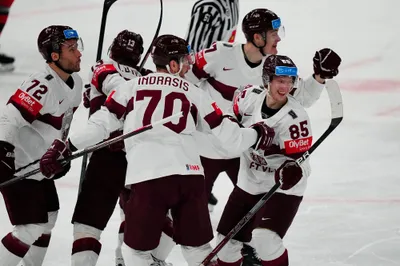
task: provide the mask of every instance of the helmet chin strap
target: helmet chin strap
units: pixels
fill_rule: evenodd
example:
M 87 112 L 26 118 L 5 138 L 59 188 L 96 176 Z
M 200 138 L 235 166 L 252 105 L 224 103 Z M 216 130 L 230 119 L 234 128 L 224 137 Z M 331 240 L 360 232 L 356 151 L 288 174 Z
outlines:
M 166 65 L 166 68 L 169 74 L 176 76 L 178 76 L 182 69 L 183 65 L 183 63 L 181 62 L 179 62 L 179 71 L 178 71 L 175 73 L 171 73 L 169 65 Z
M 254 46 L 259 49 L 259 50 L 263 57 L 267 56 L 266 55 L 263 50 L 263 49 L 266 45 L 267 44 L 266 37 L 265 33 L 260 34 L 262 35 L 264 41 L 264 45 L 260 46 L 257 46 L 254 41 L 254 37 L 252 40 L 253 41 L 251 41 Z
M 266 90 L 267 92 L 267 96 L 271 97 L 270 90 L 270 83 L 268 82 Z

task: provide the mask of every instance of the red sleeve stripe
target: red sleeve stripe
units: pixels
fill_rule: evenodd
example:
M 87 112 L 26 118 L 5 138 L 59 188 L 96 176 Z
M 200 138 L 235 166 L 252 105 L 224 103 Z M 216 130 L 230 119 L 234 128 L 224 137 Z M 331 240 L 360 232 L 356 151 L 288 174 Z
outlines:
M 111 74 L 118 73 L 112 65 L 112 68 L 101 71 L 97 76 L 93 76 L 91 83 L 92 84 L 94 85 L 97 90 L 101 93 L 103 93 L 102 88 L 103 90 L 103 83 L 107 76 Z
M 197 125 L 198 108 L 197 110 L 197 108 L 193 103 L 190 108 L 190 112 L 193 118 L 195 125 Z
M 126 111 L 125 118 L 132 110 L 133 112 L 134 106 L 134 97 L 132 97 L 128 102 L 126 109 Z
M 109 97 L 105 103 L 105 105 L 111 113 L 113 113 L 116 115 L 118 119 L 120 119 L 124 116 L 126 109 L 126 107 L 122 105 L 117 102 L 112 98 Z
M 213 111 L 213 112 L 204 117 L 204 119 L 209 125 L 211 129 L 213 129 L 217 127 L 222 123 L 223 117 L 223 116 L 219 114 L 215 111 Z
M 199 79 L 205 78 L 206 79 L 210 77 L 208 73 L 207 73 L 202 69 L 200 69 L 196 64 L 192 66 L 192 71 L 195 76 Z
M 89 110 L 90 115 L 94 113 L 99 110 L 104 103 L 107 98 L 105 95 L 101 95 L 101 96 L 96 97 L 92 99 L 91 98 L 90 105 L 90 112 Z
M 53 127 L 58 130 L 61 130 L 62 126 L 63 116 L 65 115 L 63 115 L 59 117 L 53 116 L 49 114 L 44 114 L 37 118 L 37 120 L 49 125 Z
M 213 78 L 210 78 L 207 80 L 210 85 L 221 94 L 223 98 L 229 101 L 233 101 L 234 96 L 235 92 L 237 89 L 237 87 L 230 86 L 218 81 Z

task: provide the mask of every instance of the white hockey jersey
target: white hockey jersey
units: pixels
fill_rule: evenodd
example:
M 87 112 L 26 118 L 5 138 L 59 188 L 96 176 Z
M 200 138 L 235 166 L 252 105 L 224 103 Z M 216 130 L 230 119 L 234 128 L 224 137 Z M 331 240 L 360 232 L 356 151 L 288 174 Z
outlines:
M 120 64 L 111 59 L 106 60 L 99 60 L 95 65 L 91 67 L 91 71 L 89 74 L 89 79 L 91 88 L 90 93 L 90 112 L 91 114 L 100 109 L 100 108 L 104 103 L 107 97 L 111 91 L 128 80 L 141 76 L 140 72 L 133 68 L 125 65 Z
M 236 96 L 234 102 L 234 113 L 239 120 L 246 127 L 263 120 L 269 126 L 275 130 L 275 137 L 271 148 L 265 154 L 260 154 L 251 149 L 243 153 L 240 157 L 240 167 L 237 186 L 251 194 L 257 194 L 264 193 L 270 190 L 275 183 L 274 176 L 275 172 L 284 161 L 289 159 L 294 160 L 298 158 L 312 146 L 312 135 L 310 121 L 307 113 L 302 105 L 293 97 L 289 95 L 287 103 L 276 113 L 269 117 L 261 111 L 266 100 L 267 90 L 262 87 L 249 86 Z M 302 196 L 306 188 L 307 181 L 310 171 L 309 159 L 301 164 L 303 172 L 303 177 L 298 184 L 289 190 L 279 190 L 279 192 L 292 195 Z
M 196 55 L 196 63 L 191 70 L 186 76 L 188 80 L 196 84 L 207 93 L 218 105 L 224 113 L 231 113 L 233 99 L 236 92 L 239 88 L 249 84 L 256 85 L 262 85 L 262 70 L 264 59 L 261 64 L 256 67 L 252 68 L 247 64 L 242 48 L 242 44 L 238 43 L 215 42 L 211 48 L 200 51 Z M 318 100 L 325 85 L 318 83 L 312 76 L 305 80 L 300 80 L 293 91 L 293 95 L 304 107 L 308 107 Z M 218 142 L 213 136 L 209 136 L 202 134 L 198 134 L 200 152 L 202 156 L 215 159 L 223 159 L 232 158 L 232 154 L 228 153 Z
M 68 86 L 47 64 L 45 70 L 32 75 L 25 81 L 21 85 L 10 98 L 7 104 L 1 112 L 0 121 L 0 140 L 7 141 L 15 146 L 15 165 L 16 169 L 26 165 L 41 158 L 41 157 L 51 145 L 54 139 L 66 139 L 70 126 L 73 114 L 78 107 L 81 101 L 82 89 L 82 81 L 79 75 L 75 73 L 72 74 Z M 27 168 L 22 173 L 35 169 L 39 166 L 37 164 Z M 39 173 L 34 178 L 38 180 L 45 178 Z
M 200 160 L 196 140 L 193 135 L 197 130 L 206 131 L 213 134 L 233 152 L 240 153 L 247 149 L 255 143 L 257 136 L 255 130 L 248 128 L 241 128 L 236 124 L 227 119 L 223 119 L 221 110 L 201 90 L 186 80 L 168 73 L 154 73 L 127 82 L 116 90 L 111 93 L 106 102 L 105 106 L 91 116 L 86 127 L 82 127 L 79 132 L 74 132 L 70 138 L 71 143 L 79 149 L 106 139 L 112 131 L 124 124 L 124 133 L 127 133 L 171 115 L 183 111 L 182 117 L 125 140 L 125 146 L 128 164 L 126 183 L 128 185 L 175 174 L 184 175 L 203 174 L 203 169 Z

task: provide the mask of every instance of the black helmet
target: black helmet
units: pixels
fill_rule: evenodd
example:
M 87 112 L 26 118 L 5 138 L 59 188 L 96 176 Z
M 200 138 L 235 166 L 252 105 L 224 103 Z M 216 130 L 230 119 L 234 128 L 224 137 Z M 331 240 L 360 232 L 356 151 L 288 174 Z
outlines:
M 51 53 L 55 52 L 60 54 L 61 50 L 61 44 L 67 40 L 73 39 L 80 40 L 77 31 L 68 26 L 58 25 L 54 25 L 47 27 L 40 32 L 37 42 L 39 51 L 47 62 L 52 62 Z
M 254 34 L 258 33 L 262 34 L 269 30 L 277 29 L 281 26 L 281 22 L 279 17 L 273 12 L 267 9 L 255 9 L 250 12 L 243 18 L 242 25 L 242 30 L 247 40 L 252 42 Z
M 293 78 L 293 82 L 295 82 L 297 78 L 297 68 L 293 61 L 288 57 L 283 55 L 269 55 L 265 60 L 263 66 L 262 76 L 264 84 L 268 84 L 273 78 L 273 76 L 289 76 Z
M 191 51 L 190 52 L 190 47 L 187 42 L 187 41 L 179 37 L 172 35 L 161 35 L 154 41 L 151 54 L 154 64 L 158 66 L 164 66 L 168 65 L 171 60 L 175 60 L 179 62 L 179 60 L 183 57 L 190 55 Z
M 132 67 L 136 67 L 140 60 L 142 54 L 144 50 L 143 45 L 143 40 L 141 35 L 127 30 L 123 30 L 115 38 L 112 43 L 109 49 L 110 58 L 121 64 L 126 65 Z

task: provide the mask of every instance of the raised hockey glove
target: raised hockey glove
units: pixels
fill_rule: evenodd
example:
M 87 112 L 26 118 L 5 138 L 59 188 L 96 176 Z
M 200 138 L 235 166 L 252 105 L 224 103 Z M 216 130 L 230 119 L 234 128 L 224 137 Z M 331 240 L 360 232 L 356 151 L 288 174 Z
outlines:
M 91 86 L 90 84 L 86 84 L 84 87 L 85 89 L 83 93 L 83 106 L 86 108 L 90 108 L 90 94 Z
M 12 178 L 15 172 L 15 158 L 14 151 L 15 147 L 11 144 L 7 142 L 4 141 L 0 141 L 0 182 L 4 182 Z
M 47 178 L 53 178 L 55 174 L 61 173 L 64 169 L 65 166 L 62 165 L 58 160 L 58 159 L 62 159 L 67 157 L 71 155 L 71 151 L 66 143 L 56 138 L 50 147 L 42 157 L 40 161 L 40 170 L 43 175 Z
M 339 72 L 338 67 L 340 66 L 341 60 L 340 56 L 332 50 L 328 48 L 325 48 L 318 51 L 317 50 L 313 59 L 314 73 L 315 75 L 319 75 L 324 79 L 331 79 L 336 76 Z
M 257 131 L 258 135 L 258 139 L 254 145 L 251 147 L 258 151 L 264 151 L 268 149 L 272 144 L 275 134 L 275 132 L 273 128 L 271 128 L 263 122 L 259 122 L 252 125 L 251 124 L 251 128 L 255 129 Z
M 282 190 L 286 190 L 290 189 L 294 186 L 301 180 L 302 176 L 302 170 L 299 164 L 292 160 L 287 160 L 276 170 L 275 175 L 275 182 L 278 183 L 278 182 L 282 184 L 281 187 Z

